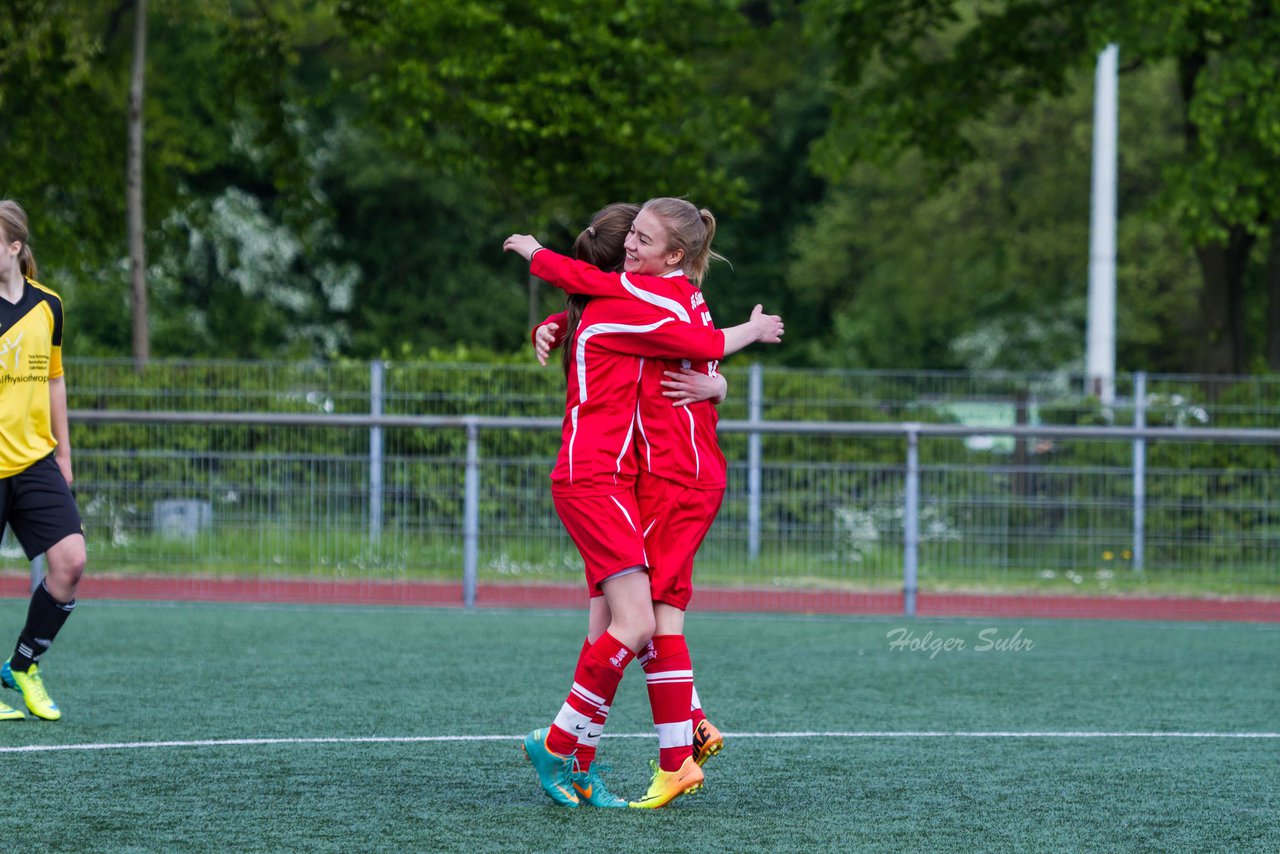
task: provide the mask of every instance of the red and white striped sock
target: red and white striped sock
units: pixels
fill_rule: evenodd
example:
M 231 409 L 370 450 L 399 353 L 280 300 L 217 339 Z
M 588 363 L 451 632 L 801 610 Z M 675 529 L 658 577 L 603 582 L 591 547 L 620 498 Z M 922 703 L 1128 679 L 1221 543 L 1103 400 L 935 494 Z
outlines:
M 580 771 L 589 771 L 594 760 L 607 718 L 610 706 L 602 704 L 592 718 L 586 730 L 579 736 L 575 755 L 578 761 Z
M 693 683 L 692 666 L 684 635 L 656 635 L 650 643 L 650 655 L 644 666 L 655 727 L 659 738 L 659 766 L 664 771 L 677 771 L 686 759 L 692 755 L 691 695 Z
M 609 705 L 601 705 L 597 710 L 586 730 L 579 736 L 575 756 L 578 761 L 580 770 L 586 772 L 590 769 L 596 755 L 599 741 L 605 725 L 610 707 Z M 581 656 L 585 656 L 590 648 L 591 644 L 589 640 L 584 640 Z
M 547 740 L 547 747 L 554 752 L 566 755 L 575 753 L 581 734 L 594 731 L 590 725 L 603 706 L 606 710 L 611 704 L 625 668 L 635 655 L 607 632 L 580 655 L 572 687 L 566 700 L 552 724 Z

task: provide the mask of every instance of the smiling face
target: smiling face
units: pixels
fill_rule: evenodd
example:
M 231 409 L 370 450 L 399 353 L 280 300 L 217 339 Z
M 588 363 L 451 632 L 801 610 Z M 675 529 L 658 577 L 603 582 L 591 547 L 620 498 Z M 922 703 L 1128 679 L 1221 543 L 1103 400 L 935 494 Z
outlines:
M 670 242 L 666 224 L 653 212 L 647 209 L 641 211 L 634 220 L 624 245 L 625 255 L 624 270 L 629 273 L 645 275 L 663 275 L 679 268 L 684 252 L 680 249 L 668 249 Z

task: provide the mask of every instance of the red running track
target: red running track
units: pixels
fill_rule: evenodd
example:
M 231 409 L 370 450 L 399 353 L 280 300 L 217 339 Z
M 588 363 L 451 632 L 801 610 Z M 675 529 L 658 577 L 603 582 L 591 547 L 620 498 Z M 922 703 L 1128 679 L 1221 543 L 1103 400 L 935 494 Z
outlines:
M 463 606 L 461 583 L 427 582 L 326 581 L 301 579 L 205 578 L 153 576 L 86 576 L 80 585 L 79 597 L 93 599 L 372 605 Z M 1212 599 L 1208 598 L 921 593 L 917 600 L 917 616 L 1020 617 L 1158 620 L 1280 622 L 1280 599 Z M 808 614 L 902 615 L 902 593 L 792 590 L 765 588 L 701 588 L 696 591 L 692 606 L 696 610 L 744 612 L 780 612 Z M 577 585 L 479 585 L 477 592 L 478 607 L 581 609 L 586 601 L 584 589 Z M 0 597 L 27 598 L 30 575 L 18 573 L 0 573 Z

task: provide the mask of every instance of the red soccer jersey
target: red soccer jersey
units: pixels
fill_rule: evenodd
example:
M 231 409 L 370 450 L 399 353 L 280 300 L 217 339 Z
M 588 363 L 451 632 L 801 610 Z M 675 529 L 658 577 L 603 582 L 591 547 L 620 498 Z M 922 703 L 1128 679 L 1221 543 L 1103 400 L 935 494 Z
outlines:
M 603 493 L 631 487 L 637 472 L 633 451 L 633 425 L 638 389 L 641 359 L 602 348 L 596 338 L 603 333 L 585 334 L 594 320 L 592 313 L 584 310 L 575 341 L 565 344 L 574 347 L 574 362 L 567 375 L 566 402 L 561 444 L 551 476 L 553 489 Z M 644 325 L 627 332 L 620 328 L 615 334 L 644 334 Z
M 648 357 L 641 362 L 634 444 L 643 470 L 687 486 L 711 489 L 726 487 L 726 463 L 716 435 L 717 411 L 708 400 L 676 408 L 662 393 L 663 372 L 687 365 L 714 377 L 718 358 L 723 355 L 723 334 L 715 330 L 701 290 L 682 274 L 658 277 L 603 272 L 592 266 L 543 249 L 534 254 L 531 272 L 570 293 L 595 296 L 588 307 L 603 298 L 632 301 L 636 306 L 650 307 L 639 316 L 666 316 L 682 321 L 678 330 L 685 340 L 677 340 L 670 349 L 664 349 L 668 339 L 611 336 L 600 341 L 600 346 L 622 354 Z M 718 341 L 719 348 L 699 349 L 699 342 Z
M 718 413 L 715 405 L 708 399 L 676 407 L 664 394 L 661 382 L 666 379 L 665 372 L 687 367 L 716 377 L 718 360 L 697 360 L 689 353 L 690 359 L 648 359 L 642 366 L 640 402 L 637 412 L 637 450 L 642 470 L 685 486 L 709 489 L 724 489 L 727 485 L 727 466 L 717 435 Z M 714 329 L 700 289 L 683 275 L 672 279 L 678 285 L 690 290 L 690 303 L 698 309 L 695 322 Z

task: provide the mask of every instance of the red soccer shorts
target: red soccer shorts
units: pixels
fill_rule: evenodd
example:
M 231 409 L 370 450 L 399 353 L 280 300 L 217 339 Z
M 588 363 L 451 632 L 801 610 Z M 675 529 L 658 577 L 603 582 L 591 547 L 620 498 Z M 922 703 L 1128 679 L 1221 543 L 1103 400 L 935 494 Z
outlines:
M 602 595 L 600 584 L 617 573 L 635 567 L 647 567 L 644 538 L 640 526 L 640 515 L 634 492 L 626 490 L 612 495 L 566 495 L 553 493 L 554 505 L 563 524 L 584 560 L 586 580 L 592 597 Z
M 697 489 L 685 487 L 668 480 L 642 473 L 637 483 L 636 492 L 645 534 L 644 544 L 650 559 L 651 599 L 685 610 L 692 596 L 692 577 L 694 558 L 719 510 L 724 496 L 724 489 Z

